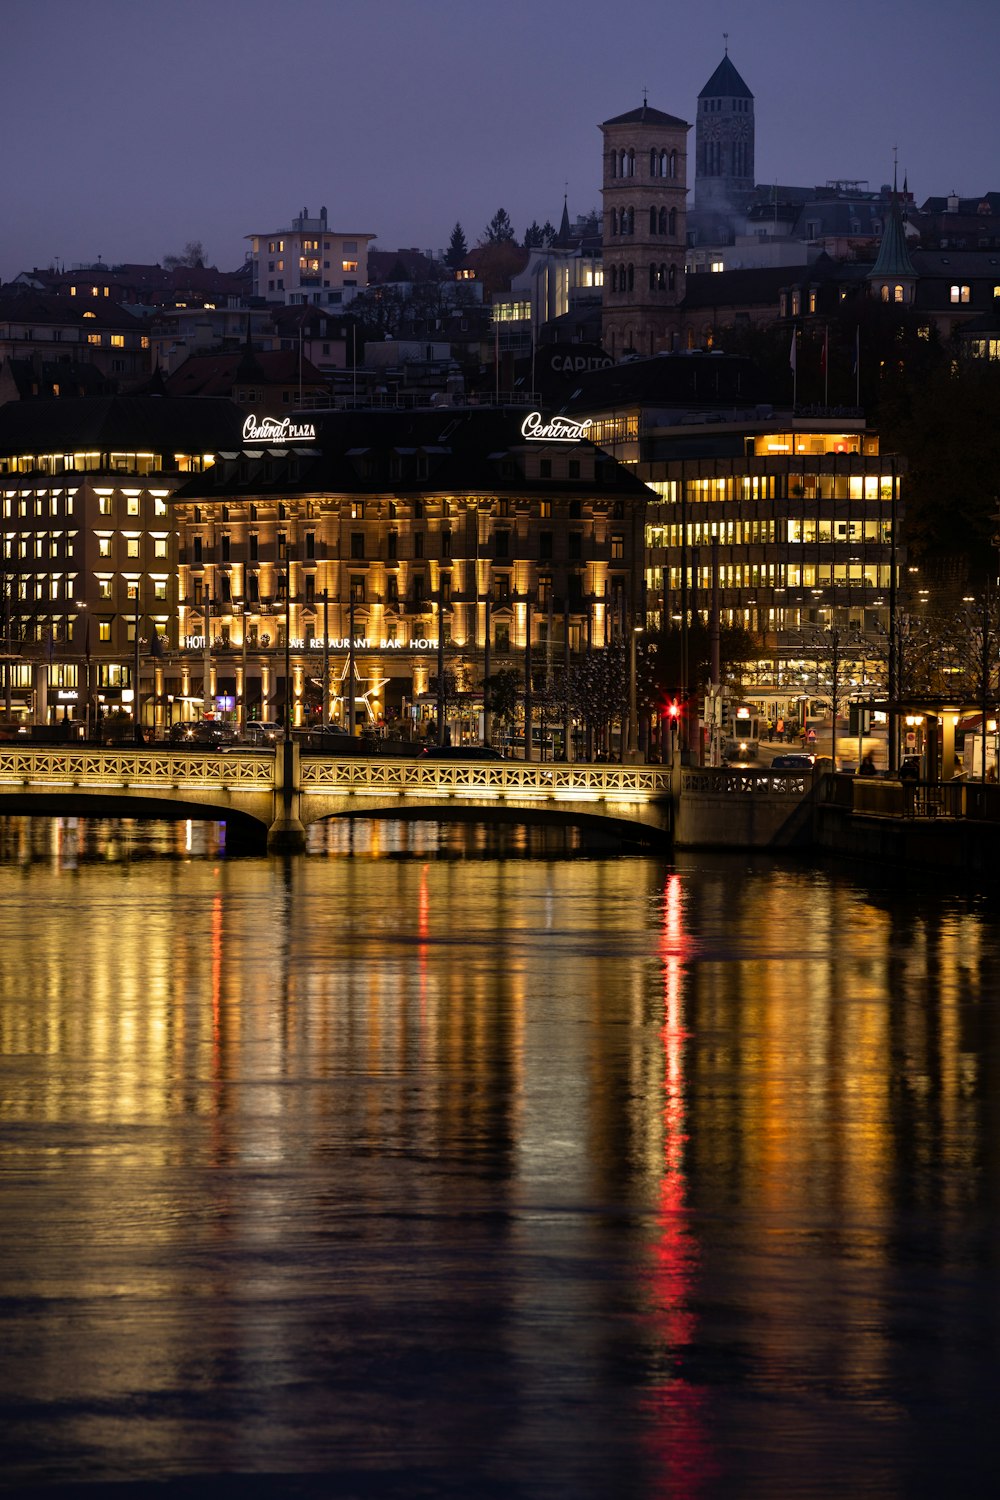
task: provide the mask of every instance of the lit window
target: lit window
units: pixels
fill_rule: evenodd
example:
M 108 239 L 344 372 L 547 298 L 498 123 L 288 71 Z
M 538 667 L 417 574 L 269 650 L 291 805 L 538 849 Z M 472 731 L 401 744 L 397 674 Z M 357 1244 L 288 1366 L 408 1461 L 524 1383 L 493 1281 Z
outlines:
M 111 641 L 111 625 L 110 621 L 100 621 L 98 624 L 98 641 L 108 643 Z
M 966 285 L 953 284 L 950 289 L 950 300 L 952 304 L 968 304 L 970 300 L 970 287 Z
M 139 539 L 129 537 L 126 541 L 126 555 L 130 558 L 138 558 L 140 554 L 140 546 Z
M 138 516 L 140 513 L 140 504 L 138 496 L 128 496 L 126 506 L 127 514 L 131 516 Z
M 345 272 L 356 272 L 358 269 L 358 260 L 343 259 L 342 262 L 342 270 Z
M 101 578 L 97 580 L 97 591 L 98 597 L 106 599 L 111 598 L 112 594 L 112 582 L 111 578 Z
M 102 515 L 111 515 L 111 499 L 110 495 L 102 495 L 98 497 L 98 512 Z
M 154 557 L 161 558 L 166 558 L 168 554 L 168 544 L 166 538 L 155 538 L 153 544 Z
M 100 333 L 89 333 L 87 336 L 87 341 L 89 345 L 93 345 L 100 346 L 102 342 L 102 337 Z
M 110 337 L 111 347 L 125 348 L 125 340 L 124 335 L 118 334 L 112 334 Z
M 110 558 L 112 551 L 112 542 L 110 537 L 102 537 L 98 539 L 98 555 L 103 558 Z

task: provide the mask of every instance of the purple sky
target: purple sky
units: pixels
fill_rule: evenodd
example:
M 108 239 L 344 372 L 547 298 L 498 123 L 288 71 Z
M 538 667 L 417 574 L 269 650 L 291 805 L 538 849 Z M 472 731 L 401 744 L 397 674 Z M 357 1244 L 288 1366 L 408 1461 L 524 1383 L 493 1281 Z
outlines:
M 757 181 L 815 185 L 835 177 L 890 182 L 894 145 L 914 196 L 1000 190 L 996 89 L 1000 47 L 1000 4 L 992 0 L 848 0 L 822 5 L 796 0 L 702 0 L 698 6 L 649 0 L 271 0 L 6 0 L 2 7 L 0 280 L 32 267 L 95 260 L 153 262 L 200 239 L 209 262 L 232 270 L 244 259 L 246 233 L 284 228 L 301 209 L 327 207 L 331 230 L 376 233 L 376 248 L 444 249 L 458 220 L 472 246 L 499 205 L 506 208 L 520 237 L 531 220 L 558 222 L 565 190 L 572 216 L 600 206 L 601 121 L 641 104 L 644 87 L 653 106 L 693 121 L 697 96 L 723 55 L 726 30 L 731 58 L 755 96 Z

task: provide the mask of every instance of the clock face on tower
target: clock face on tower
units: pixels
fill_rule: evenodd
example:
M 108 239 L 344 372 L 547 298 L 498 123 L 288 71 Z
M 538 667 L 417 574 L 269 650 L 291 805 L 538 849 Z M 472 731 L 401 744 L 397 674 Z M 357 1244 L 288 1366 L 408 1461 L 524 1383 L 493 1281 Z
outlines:
M 749 137 L 750 132 L 749 121 L 742 119 L 735 123 L 733 134 L 734 139 L 738 141 L 746 141 Z

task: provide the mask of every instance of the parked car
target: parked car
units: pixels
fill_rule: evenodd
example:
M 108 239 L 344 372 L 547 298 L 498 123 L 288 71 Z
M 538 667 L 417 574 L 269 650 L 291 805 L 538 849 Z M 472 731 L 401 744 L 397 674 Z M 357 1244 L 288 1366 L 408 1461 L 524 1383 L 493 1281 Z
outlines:
M 272 744 L 283 736 L 283 727 L 275 721 L 253 720 L 247 720 L 243 735 L 250 744 Z
M 815 758 L 812 754 L 801 752 L 803 753 L 789 753 L 777 755 L 772 759 L 770 769 L 775 770 L 813 770 Z
M 177 723 L 172 726 L 169 735 L 169 743 L 196 746 L 221 746 L 231 744 L 235 737 L 233 727 L 226 722 L 214 720 L 203 720 Z

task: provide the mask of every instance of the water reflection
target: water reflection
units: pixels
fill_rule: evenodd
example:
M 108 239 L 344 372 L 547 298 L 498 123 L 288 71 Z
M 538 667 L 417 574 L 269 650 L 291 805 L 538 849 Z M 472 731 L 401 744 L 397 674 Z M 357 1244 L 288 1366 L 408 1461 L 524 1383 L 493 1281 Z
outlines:
M 997 1340 L 997 922 L 988 902 L 863 887 L 850 877 L 756 861 L 563 858 L 526 831 L 374 823 L 326 834 L 319 858 L 227 861 L 218 829 L 16 821 L 0 826 L 0 1294 L 6 1314 L 0 1428 L 10 1482 L 153 1480 L 200 1473 L 256 1475 L 279 1495 L 289 1469 L 324 1495 L 334 1474 L 363 1494 L 652 1496 L 976 1492 L 997 1455 L 990 1404 Z

